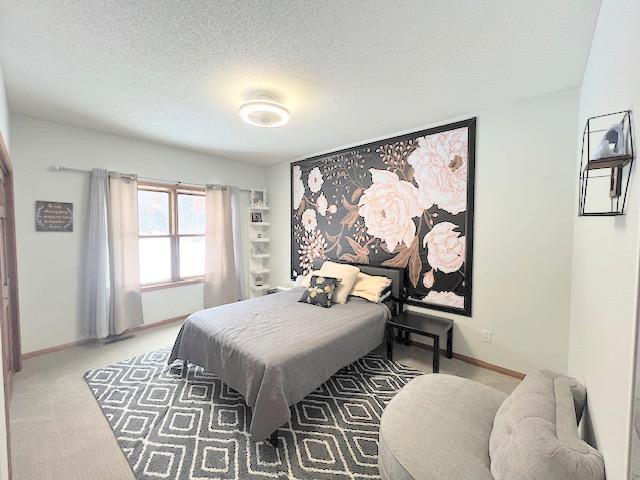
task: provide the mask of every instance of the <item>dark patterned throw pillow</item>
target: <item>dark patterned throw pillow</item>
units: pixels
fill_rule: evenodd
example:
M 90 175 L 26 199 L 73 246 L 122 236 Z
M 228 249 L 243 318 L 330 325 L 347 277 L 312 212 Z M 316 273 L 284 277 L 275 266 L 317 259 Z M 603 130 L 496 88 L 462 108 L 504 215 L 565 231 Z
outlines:
M 320 275 L 312 275 L 309 286 L 305 291 L 299 302 L 330 308 L 332 305 L 332 300 L 336 287 L 340 283 L 340 279 L 332 277 L 328 277 Z

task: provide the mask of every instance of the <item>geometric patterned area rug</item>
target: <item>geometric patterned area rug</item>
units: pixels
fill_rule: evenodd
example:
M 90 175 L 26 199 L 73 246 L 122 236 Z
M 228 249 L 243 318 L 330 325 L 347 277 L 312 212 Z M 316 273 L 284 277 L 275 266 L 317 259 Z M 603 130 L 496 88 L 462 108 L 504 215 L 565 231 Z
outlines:
M 114 433 L 137 480 L 270 479 L 342 479 L 359 480 L 380 478 L 377 466 L 378 431 L 382 410 L 396 392 L 413 378 L 423 373 L 376 355 L 368 355 L 336 374 L 316 390 L 291 408 L 292 421 L 279 429 L 279 444 L 276 450 L 267 442 L 253 442 L 247 432 L 252 413 L 241 395 L 201 368 L 191 365 L 187 380 L 183 379 L 166 364 L 170 348 L 143 354 L 107 367 L 87 372 L 85 378 Z

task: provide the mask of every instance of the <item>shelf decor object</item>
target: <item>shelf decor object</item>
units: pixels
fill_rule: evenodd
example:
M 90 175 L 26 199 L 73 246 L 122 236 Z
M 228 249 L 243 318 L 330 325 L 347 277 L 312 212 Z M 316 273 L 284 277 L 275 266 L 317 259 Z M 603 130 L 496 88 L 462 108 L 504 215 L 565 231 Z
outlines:
M 588 118 L 583 133 L 579 179 L 579 201 L 578 216 L 617 216 L 624 215 L 634 157 L 634 146 L 631 113 L 630 109 L 618 112 L 596 116 Z
M 268 209 L 267 204 L 267 192 L 264 190 L 252 189 L 250 193 L 250 205 L 253 210 L 263 210 Z
M 263 190 L 255 190 L 251 190 L 250 203 L 249 228 L 250 250 L 250 266 L 249 271 L 250 275 L 251 297 L 261 296 L 267 293 L 270 288 L 267 281 L 270 272 L 269 265 L 269 239 L 267 235 L 267 230 L 269 227 L 268 217 L 269 208 L 267 204 L 267 192 Z

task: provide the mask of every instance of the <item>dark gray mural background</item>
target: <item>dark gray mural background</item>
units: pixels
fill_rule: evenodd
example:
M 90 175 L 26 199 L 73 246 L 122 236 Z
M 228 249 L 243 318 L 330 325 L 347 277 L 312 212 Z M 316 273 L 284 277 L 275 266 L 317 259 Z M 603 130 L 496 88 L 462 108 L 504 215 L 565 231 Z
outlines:
M 475 154 L 475 118 L 452 124 L 384 140 L 296 162 L 291 165 L 292 229 L 292 277 L 308 273 L 316 263 L 324 259 L 353 263 L 398 267 L 406 269 L 406 286 L 410 302 L 428 307 L 467 315 L 471 315 L 471 285 L 473 210 L 473 181 Z

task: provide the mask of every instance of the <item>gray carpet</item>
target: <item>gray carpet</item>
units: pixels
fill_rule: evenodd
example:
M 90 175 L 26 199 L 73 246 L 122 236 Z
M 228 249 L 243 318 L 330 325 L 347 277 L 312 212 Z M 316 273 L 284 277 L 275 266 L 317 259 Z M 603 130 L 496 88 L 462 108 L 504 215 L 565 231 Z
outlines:
M 291 407 L 292 421 L 279 430 L 279 445 L 276 450 L 267 442 L 252 442 L 247 432 L 251 414 L 242 397 L 216 377 L 195 366 L 191 367 L 186 381 L 166 365 L 169 349 L 143 354 L 107 367 L 86 372 L 85 378 L 113 431 L 137 480 L 158 479 L 192 480 L 216 478 L 231 479 L 254 479 L 277 478 L 300 479 L 348 479 L 359 480 L 379 478 L 377 467 L 377 445 L 379 421 L 385 405 L 401 387 L 421 372 L 374 355 L 368 355 L 337 374 L 302 401 Z
M 93 395 L 82 377 L 86 371 L 100 368 L 144 352 L 157 350 L 173 343 L 181 326 L 180 322 L 136 332 L 131 339 L 106 345 L 83 345 L 25 360 L 22 370 L 15 377 L 10 417 L 13 473 L 14 480 L 135 480 L 134 475 Z M 454 359 L 441 356 L 441 372 L 469 378 L 509 393 L 520 382 L 516 379 Z M 405 346 L 399 343 L 393 351 L 396 361 L 426 373 L 431 372 L 431 352 L 415 346 Z M 384 356 L 385 350 L 383 345 L 376 353 Z

